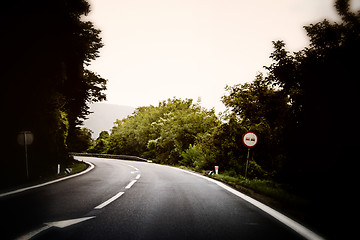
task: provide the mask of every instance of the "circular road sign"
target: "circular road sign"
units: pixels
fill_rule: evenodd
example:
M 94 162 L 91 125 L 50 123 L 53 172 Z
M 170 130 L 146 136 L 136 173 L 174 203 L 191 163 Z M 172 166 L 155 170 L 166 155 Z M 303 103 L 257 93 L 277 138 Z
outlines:
M 258 140 L 258 139 L 257 135 L 253 132 L 246 132 L 243 136 L 243 144 L 248 147 L 253 147 L 257 144 Z
M 27 145 L 31 145 L 33 143 L 34 137 L 31 131 L 23 131 L 18 134 L 17 139 L 18 143 L 22 146 Z

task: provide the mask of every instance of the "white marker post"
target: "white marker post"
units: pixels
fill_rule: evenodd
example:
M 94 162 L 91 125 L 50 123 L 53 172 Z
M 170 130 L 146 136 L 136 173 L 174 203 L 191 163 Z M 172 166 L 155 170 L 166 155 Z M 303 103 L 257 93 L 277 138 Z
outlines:
M 250 154 L 250 148 L 255 146 L 257 144 L 258 140 L 258 139 L 257 135 L 253 132 L 246 132 L 243 136 L 243 140 L 242 138 L 243 144 L 247 147 L 248 147 L 247 159 L 246 163 L 245 176 L 245 180 L 247 177 L 247 173 L 248 165 Z
M 215 166 L 215 174 L 218 174 L 219 166 Z

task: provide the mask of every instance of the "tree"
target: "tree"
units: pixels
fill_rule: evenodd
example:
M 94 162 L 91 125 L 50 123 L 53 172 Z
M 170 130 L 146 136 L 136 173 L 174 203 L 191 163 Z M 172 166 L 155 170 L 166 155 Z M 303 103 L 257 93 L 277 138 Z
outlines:
M 330 236 L 336 239 L 344 238 L 348 225 L 335 224 L 324 216 L 327 216 L 328 209 L 333 208 L 335 217 L 343 218 L 347 212 L 351 211 L 348 198 L 343 194 L 333 195 L 335 189 L 340 189 L 342 193 L 350 192 L 357 187 L 357 170 L 356 166 L 358 126 L 356 119 L 358 104 L 358 88 L 360 90 L 358 72 L 358 57 L 360 53 L 360 12 L 350 12 L 350 0 L 337 0 L 335 6 L 343 21 L 336 23 L 332 23 L 326 20 L 304 27 L 310 39 L 310 45 L 301 51 L 295 53 L 291 53 L 285 50 L 285 44 L 281 42 L 274 42 L 275 51 L 271 56 L 275 62 L 269 67 L 269 81 L 280 88 L 291 98 L 291 109 L 292 121 L 285 130 L 286 140 L 285 153 L 289 160 L 287 164 L 284 178 L 299 190 L 308 195 L 312 202 L 313 217 L 314 222 L 321 222 L 330 229 L 341 229 L 341 231 L 333 232 Z M 332 206 L 345 206 L 340 209 Z
M 257 146 L 255 154 L 256 162 L 270 171 L 279 171 L 285 160 L 283 145 L 284 145 L 284 130 L 289 120 L 289 100 L 286 94 L 282 91 L 273 87 L 260 73 L 253 82 L 236 85 L 232 87 L 227 86 L 226 89 L 229 93 L 221 98 L 227 109 L 225 117 L 229 122 L 229 127 L 234 128 L 240 128 L 237 130 L 231 129 L 232 132 L 239 132 L 235 139 L 235 148 L 241 151 L 241 155 L 245 155 L 245 148 L 242 148 L 241 139 L 242 135 L 247 131 L 255 131 L 259 136 L 261 140 Z M 239 171 L 238 167 L 234 168 Z
M 3 63 L 2 74 L 2 86 L 4 91 L 0 96 L 1 107 L 3 115 L 4 137 L 9 140 L 2 144 L 3 153 L 0 184 L 16 183 L 21 180 L 24 172 L 23 155 L 21 149 L 16 142 L 16 136 L 21 131 L 28 130 L 34 133 L 34 143 L 29 149 L 30 178 L 35 178 L 56 172 L 56 165 L 67 160 L 67 148 L 75 131 L 79 130 L 78 125 L 88 112 L 87 104 L 93 101 L 103 100 L 106 81 L 99 76 L 86 70 L 85 66 L 98 56 L 98 51 L 102 46 L 99 30 L 95 29 L 91 23 L 82 21 L 81 17 L 89 12 L 89 4 L 83 0 L 22 1 L 7 1 L 2 8 L 1 21 L 4 38 L 1 38 Z
M 207 132 L 211 132 L 213 129 L 219 122 L 213 111 L 206 111 L 199 106 L 193 104 L 191 99 L 180 101 L 176 99 L 167 102 L 165 106 L 168 110 L 164 117 L 157 120 L 154 125 L 160 127 L 160 134 L 158 138 L 154 139 L 155 143 L 153 146 L 149 146 L 150 150 L 152 147 L 156 149 L 156 153 L 157 159 L 161 162 L 169 164 L 178 164 L 181 159 L 182 152 L 187 149 L 190 145 L 195 143 L 196 139 Z
M 289 96 L 292 116 L 292 122 L 288 125 L 286 154 L 292 159 L 288 166 L 289 173 L 293 176 L 313 176 L 307 179 L 325 179 L 336 172 L 343 159 L 351 159 L 355 152 L 356 134 L 350 134 L 346 145 L 339 145 L 336 139 L 341 139 L 343 126 L 356 132 L 357 127 L 352 120 L 356 118 L 357 90 L 359 86 L 356 57 L 360 54 L 360 13 L 354 13 L 349 10 L 349 1 L 336 1 L 335 5 L 342 19 L 341 23 L 331 23 L 327 20 L 304 27 L 310 39 L 310 46 L 299 52 L 291 53 L 285 50 L 285 44 L 281 42 L 274 42 L 275 50 L 271 56 L 275 62 L 268 68 L 269 72 L 268 81 L 282 89 L 283 92 Z M 309 136 L 313 136 L 314 141 L 309 141 Z
M 178 164 L 182 158 L 181 155 L 191 144 L 193 144 L 200 135 L 211 131 L 219 122 L 213 111 L 209 111 L 202 109 L 199 105 L 193 104 L 191 99 L 182 100 L 175 98 L 160 102 L 157 107 L 151 106 L 138 108 L 135 112 L 134 115 L 120 121 L 116 121 L 116 125 L 112 130 L 110 137 L 109 152 L 119 154 L 137 155 L 147 158 L 152 158 L 160 163 L 173 164 Z
M 94 153 L 106 153 L 108 152 L 109 144 L 109 140 L 110 136 L 108 132 L 107 131 L 103 131 L 101 132 L 100 132 L 99 136 L 96 140 L 94 144 L 87 150 L 87 152 Z
M 75 134 L 76 137 L 72 139 L 72 142 L 70 142 L 70 147 L 68 148 L 69 152 L 86 152 L 86 151 L 89 147 L 93 145 L 92 132 L 90 129 L 84 128 L 77 128 Z

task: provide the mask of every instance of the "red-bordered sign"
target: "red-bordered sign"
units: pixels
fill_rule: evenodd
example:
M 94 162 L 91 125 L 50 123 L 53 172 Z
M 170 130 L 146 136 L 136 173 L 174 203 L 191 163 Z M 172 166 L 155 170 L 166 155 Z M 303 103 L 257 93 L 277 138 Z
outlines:
M 253 132 L 249 132 L 251 131 L 247 132 L 243 135 L 243 140 L 242 138 L 243 144 L 247 147 L 253 147 L 257 144 L 258 140 L 258 136 Z

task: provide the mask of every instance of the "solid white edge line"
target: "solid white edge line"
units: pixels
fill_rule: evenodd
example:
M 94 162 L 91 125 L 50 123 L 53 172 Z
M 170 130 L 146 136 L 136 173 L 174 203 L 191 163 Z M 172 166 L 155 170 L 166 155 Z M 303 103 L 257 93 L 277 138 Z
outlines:
M 41 187 L 55 183 L 69 179 L 75 177 L 82 175 L 89 172 L 90 171 L 96 167 L 91 163 L 86 161 L 82 161 L 84 162 L 89 165 L 90 165 L 90 167 L 83 171 L 79 173 L 68 176 L 44 183 L 28 187 L 4 193 L 0 194 L 0 198 L 3 197 L 18 193 L 33 189 Z
M 216 184 L 226 190 L 255 206 L 276 219 L 296 232 L 305 238 L 309 240 L 325 240 L 324 238 L 318 235 L 312 231 L 293 220 L 281 213 L 258 201 L 232 188 L 228 186 L 223 183 L 205 176 L 195 173 L 191 172 L 181 169 L 173 167 L 170 167 L 178 170 L 195 176 L 200 177 Z
M 106 206 L 120 197 L 124 194 L 124 192 L 120 192 L 118 193 L 114 196 L 101 204 L 95 207 L 94 209 L 100 209 Z
M 132 187 L 133 185 L 137 180 L 133 180 L 124 188 L 127 189 L 128 189 Z

